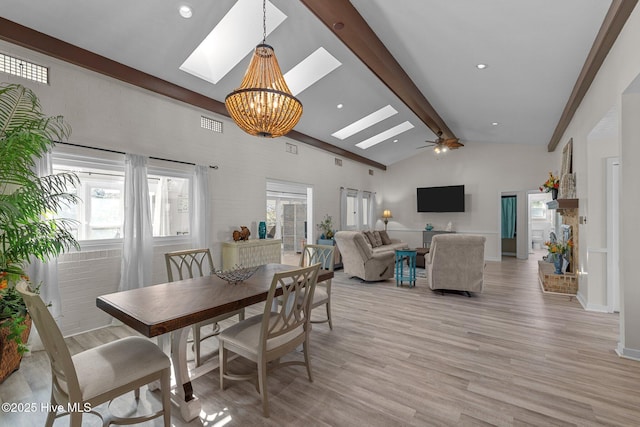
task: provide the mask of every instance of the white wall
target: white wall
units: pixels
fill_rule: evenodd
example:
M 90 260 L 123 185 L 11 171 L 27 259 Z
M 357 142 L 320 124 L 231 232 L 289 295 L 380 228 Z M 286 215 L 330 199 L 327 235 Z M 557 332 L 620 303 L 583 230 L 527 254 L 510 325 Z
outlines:
M 587 245 L 601 243 L 601 231 L 595 229 L 600 220 L 592 227 L 590 223 L 590 199 L 599 197 L 601 177 L 595 175 L 604 173 L 598 162 L 588 162 L 588 146 L 589 134 L 612 107 L 621 112 L 620 125 L 622 130 L 618 143 L 622 166 L 620 252 L 621 258 L 620 270 L 621 278 L 621 334 L 618 352 L 623 355 L 640 359 L 640 291 L 636 265 L 638 261 L 640 229 L 637 225 L 637 213 L 640 209 L 640 198 L 637 186 L 640 181 L 640 153 L 637 142 L 640 135 L 637 118 L 640 110 L 632 94 L 623 102 L 623 93 L 640 73 L 640 56 L 637 51 L 640 44 L 640 8 L 636 7 L 607 57 L 588 92 L 563 136 L 561 146 L 573 137 L 574 163 L 577 193 L 580 200 L 579 215 L 588 217 L 588 224 L 580 227 L 579 269 L 591 276 Z M 600 303 L 604 291 L 592 283 L 585 283 L 586 278 L 583 274 L 579 279 L 581 292 L 586 292 L 586 307 Z M 555 151 L 559 159 L 562 154 L 560 150 Z M 599 218 L 599 214 L 594 212 L 594 218 Z M 596 272 L 595 276 L 600 276 L 601 272 Z
M 465 147 L 449 152 L 441 158 L 435 157 L 431 150 L 425 149 L 409 159 L 390 166 L 385 174 L 376 179 L 378 210 L 390 209 L 394 215 L 387 226 L 391 235 L 408 242 L 411 247 L 422 247 L 421 232 L 427 223 L 432 223 L 436 230 L 444 228 L 450 220 L 456 232 L 479 234 L 486 236 L 485 258 L 489 260 L 500 260 L 500 214 L 502 193 L 519 194 L 519 232 L 525 254 L 528 246 L 527 227 L 527 205 L 526 191 L 536 189 L 545 181 L 549 171 L 559 169 L 560 164 L 555 155 L 538 146 L 510 144 L 483 144 L 479 146 L 466 141 Z M 418 213 L 416 205 L 416 187 L 454 185 L 465 184 L 465 213 Z
M 0 51 L 50 67 L 50 85 L 37 84 L 3 74 L 3 81 L 23 84 L 32 88 L 39 97 L 45 114 L 62 115 L 73 129 L 69 142 L 132 153 L 208 165 L 219 165 L 219 170 L 210 169 L 210 191 L 212 196 L 211 237 L 214 262 L 221 266 L 221 242 L 231 240 L 231 232 L 243 225 L 250 226 L 253 238 L 257 236 L 257 222 L 264 220 L 266 208 L 266 178 L 310 184 L 314 187 L 313 227 L 327 214 L 339 219 L 339 190 L 341 186 L 366 190 L 375 190 L 368 166 L 344 158 L 342 168 L 334 165 L 334 155 L 287 138 L 263 139 L 244 134 L 230 119 L 166 98 L 40 54 L 0 41 Z M 95 297 L 117 290 L 121 255 L 119 250 L 89 251 L 62 256 L 60 266 L 61 294 L 63 301 L 61 326 L 64 334 L 77 333 L 104 325 L 110 317 L 95 307 Z M 175 247 L 156 248 L 154 260 L 154 282 L 166 281 L 166 275 L 162 254 Z M 201 114 L 224 122 L 224 134 L 215 133 L 199 127 Z M 286 141 L 298 146 L 298 155 L 285 153 Z M 383 174 L 381 170 L 375 169 L 375 174 Z

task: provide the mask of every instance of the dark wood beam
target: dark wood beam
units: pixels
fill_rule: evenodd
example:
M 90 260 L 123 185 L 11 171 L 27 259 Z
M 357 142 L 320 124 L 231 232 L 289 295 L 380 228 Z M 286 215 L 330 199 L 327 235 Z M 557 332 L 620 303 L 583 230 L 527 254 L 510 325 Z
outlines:
M 597 35 L 562 114 L 551 138 L 548 144 L 548 151 L 553 152 L 556 148 L 579 106 L 583 100 L 601 66 L 621 31 L 636 5 L 639 0 L 613 0 L 607 14 Z
M 348 0 L 299 0 L 315 15 L 409 108 L 437 135 L 441 131 L 444 138 L 456 138 L 453 133 L 382 42 L 360 14 Z
M 3 18 L 0 18 L 0 39 L 107 76 L 150 91 L 223 116 L 230 117 L 223 102 L 218 101 L 164 80 L 104 57 Z M 366 158 L 333 145 L 293 130 L 287 137 L 357 162 L 383 170 L 387 170 L 385 165 Z

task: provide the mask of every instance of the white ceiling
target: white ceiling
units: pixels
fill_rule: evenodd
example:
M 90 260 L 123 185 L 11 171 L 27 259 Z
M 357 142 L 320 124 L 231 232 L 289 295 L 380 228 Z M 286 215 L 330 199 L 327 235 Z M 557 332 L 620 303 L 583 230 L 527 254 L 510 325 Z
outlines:
M 611 2 L 605 0 L 350 0 L 453 132 L 466 145 L 487 143 L 534 144 L 545 150 Z M 248 55 L 216 84 L 194 77 L 178 68 L 234 4 L 236 0 L 133 0 L 0 0 L 0 16 L 222 102 L 226 95 L 238 87 L 249 61 Z M 284 74 L 321 46 L 343 64 L 298 95 L 305 112 L 295 130 L 388 166 L 418 153 L 416 148 L 435 138 L 434 134 L 383 84 L 298 0 L 270 0 L 287 18 L 266 39 L 273 46 Z M 391 105 L 399 113 L 344 140 L 336 139 L 330 134 L 387 105 Z M 412 129 L 365 150 L 354 145 L 407 121 L 414 125 Z M 191 5 L 193 17 L 185 20 L 177 11 L 182 4 Z M 262 13 L 261 0 L 255 0 L 258 15 Z M 479 63 L 488 64 L 488 68 L 479 71 L 475 66 Z

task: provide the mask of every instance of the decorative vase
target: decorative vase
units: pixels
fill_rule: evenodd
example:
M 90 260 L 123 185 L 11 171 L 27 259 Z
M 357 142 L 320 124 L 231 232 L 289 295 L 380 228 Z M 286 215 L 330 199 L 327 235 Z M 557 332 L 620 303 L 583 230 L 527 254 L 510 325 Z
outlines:
M 562 272 L 563 258 L 562 254 L 554 254 L 554 258 L 555 274 L 563 274 Z
M 556 200 L 558 196 L 558 189 L 554 188 L 552 190 L 551 188 L 552 198 L 554 200 Z
M 266 237 L 266 223 L 265 221 L 261 221 L 260 223 L 259 221 L 258 235 L 259 233 L 259 239 L 265 239 Z

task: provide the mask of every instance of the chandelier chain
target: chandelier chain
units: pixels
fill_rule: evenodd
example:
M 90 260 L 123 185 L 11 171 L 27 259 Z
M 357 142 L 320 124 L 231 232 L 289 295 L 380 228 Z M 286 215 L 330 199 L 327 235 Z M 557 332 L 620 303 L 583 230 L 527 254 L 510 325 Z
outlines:
M 263 0 L 263 44 L 267 43 L 266 42 L 266 0 Z

